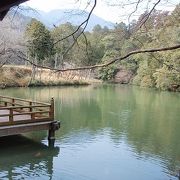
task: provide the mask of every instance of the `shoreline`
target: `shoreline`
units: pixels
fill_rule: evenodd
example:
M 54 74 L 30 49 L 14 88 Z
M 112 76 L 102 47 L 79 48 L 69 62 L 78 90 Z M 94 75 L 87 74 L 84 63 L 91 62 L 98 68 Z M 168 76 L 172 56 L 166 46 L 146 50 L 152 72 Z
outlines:
M 43 69 L 36 69 L 36 72 L 34 73 L 31 67 L 19 65 L 20 66 L 14 65 L 15 66 L 10 65 L 6 65 L 1 68 L 0 75 L 0 89 L 10 88 L 15 87 L 29 87 L 50 86 L 81 86 L 90 85 L 96 83 L 102 83 L 102 81 L 100 80 L 95 79 L 89 76 L 90 77 L 84 76 L 84 73 L 74 72 L 59 73 L 55 73 L 51 70 Z
M 122 84 L 120 83 L 114 82 L 113 80 L 104 82 L 101 80 L 96 79 L 92 78 L 89 74 L 85 74 L 84 76 L 83 72 L 74 72 L 76 71 L 65 73 L 55 73 L 51 70 L 43 69 L 36 69 L 36 74 L 35 72 L 33 80 L 32 78 L 32 67 L 28 66 L 18 65 L 11 66 L 13 65 L 5 65 L 1 67 L 0 76 L 0 89 L 24 87 L 39 87 L 60 86 L 86 86 L 94 84 L 104 84 L 102 83 L 109 84 Z M 179 87 L 172 87 L 171 89 L 165 90 L 160 90 L 161 91 L 176 92 L 180 92 L 180 84 Z M 139 86 L 139 87 L 144 88 L 149 88 L 147 87 L 143 87 Z M 127 84 L 131 85 L 135 84 L 129 83 Z M 160 89 L 154 88 L 158 90 Z

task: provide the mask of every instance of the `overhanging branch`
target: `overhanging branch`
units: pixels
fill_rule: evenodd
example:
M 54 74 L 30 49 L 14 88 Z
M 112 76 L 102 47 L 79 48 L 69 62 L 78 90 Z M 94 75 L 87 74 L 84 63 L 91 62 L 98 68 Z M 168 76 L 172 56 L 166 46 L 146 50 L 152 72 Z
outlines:
M 175 50 L 180 48 L 180 44 L 176 45 L 170 47 L 158 48 L 151 49 L 139 50 L 133 51 L 129 53 L 122 57 L 116 58 L 106 63 L 89 66 L 85 66 L 83 67 L 72 68 L 62 69 L 52 68 L 45 66 L 39 65 L 32 62 L 26 58 L 25 54 L 24 54 L 21 52 L 20 51 L 16 52 L 17 56 L 25 61 L 29 62 L 30 64 L 40 68 L 49 69 L 54 71 L 57 72 L 73 71 L 80 70 L 92 69 L 105 67 L 110 65 L 118 61 L 121 61 L 133 55 L 144 53 L 146 53 L 161 52 Z

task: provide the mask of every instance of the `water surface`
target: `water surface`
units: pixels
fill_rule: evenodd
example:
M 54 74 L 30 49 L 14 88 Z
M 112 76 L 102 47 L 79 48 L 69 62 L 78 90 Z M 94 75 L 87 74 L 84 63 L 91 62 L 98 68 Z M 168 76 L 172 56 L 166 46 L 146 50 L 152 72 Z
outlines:
M 99 180 L 104 179 L 121 180 L 168 180 L 172 179 L 177 180 L 176 174 L 180 168 L 180 93 L 161 92 L 150 89 L 141 89 L 136 87 L 115 85 L 106 85 L 102 86 L 70 87 L 22 88 L 0 90 L 0 94 L 48 102 L 52 96 L 55 98 L 56 112 L 56 119 L 61 120 L 62 124 L 61 129 L 56 134 L 56 139 L 55 148 L 47 148 L 47 135 L 45 131 L 26 134 L 25 137 L 18 136 L 6 138 L 0 138 L 0 179 L 53 179 L 72 180 L 76 179 L 81 180 Z

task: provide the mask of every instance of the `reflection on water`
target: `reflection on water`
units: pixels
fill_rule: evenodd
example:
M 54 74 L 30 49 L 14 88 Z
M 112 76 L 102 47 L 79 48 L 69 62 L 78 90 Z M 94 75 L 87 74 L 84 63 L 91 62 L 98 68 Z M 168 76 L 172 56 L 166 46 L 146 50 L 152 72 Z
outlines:
M 121 179 L 142 179 L 146 180 L 157 179 L 178 179 L 174 176 L 180 167 L 180 143 L 179 139 L 180 135 L 180 113 L 179 109 L 180 105 L 180 94 L 176 93 L 163 92 L 147 89 L 141 89 L 133 87 L 114 85 L 105 85 L 107 86 L 71 87 L 35 88 L 26 89 L 22 88 L 1 90 L 1 94 L 44 101 L 48 101 L 51 97 L 55 97 L 56 111 L 56 119 L 61 120 L 62 124 L 61 129 L 56 134 L 57 138 L 56 145 L 61 148 L 61 154 L 57 153 L 53 154 L 48 148 L 45 148 L 46 156 L 44 159 L 38 158 L 38 162 L 32 163 L 32 157 L 36 158 L 34 151 L 26 145 L 28 149 L 24 151 L 22 146 L 16 147 L 14 151 L 14 156 L 8 156 L 13 153 L 6 150 L 7 146 L 0 150 L 0 164 L 3 160 L 7 163 L 5 171 L 0 165 L 0 177 L 10 177 L 9 172 L 13 172 L 13 177 L 18 179 L 20 172 L 24 174 L 25 178 L 39 177 L 41 179 L 76 179 Z M 27 135 L 39 142 L 48 143 L 45 139 L 46 135 L 44 132 L 40 132 Z M 33 170 L 30 170 L 30 164 L 33 164 Z M 14 169 L 11 171 L 9 167 Z M 46 146 L 41 144 L 42 147 Z
M 53 174 L 53 158 L 59 154 L 59 147 L 50 148 L 47 146 L 41 143 L 33 141 L 27 138 L 20 136 L 11 136 L 7 137 L 1 137 L 0 140 L 1 147 L 0 150 L 0 179 L 21 179 L 40 178 L 47 177 L 51 178 Z

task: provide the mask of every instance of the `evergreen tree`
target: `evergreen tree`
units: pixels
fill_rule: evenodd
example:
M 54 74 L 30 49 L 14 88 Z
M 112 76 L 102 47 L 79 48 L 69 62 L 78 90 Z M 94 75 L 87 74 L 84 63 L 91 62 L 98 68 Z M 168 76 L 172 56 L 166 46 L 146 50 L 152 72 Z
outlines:
M 38 63 L 42 63 L 43 60 L 45 60 L 45 58 L 49 58 L 53 53 L 53 42 L 50 33 L 50 31 L 46 29 L 44 25 L 39 21 L 35 20 L 37 19 L 32 19 L 30 23 L 28 25 L 26 29 L 26 34 L 28 46 L 28 50 L 30 54 L 31 57 L 36 58 Z

